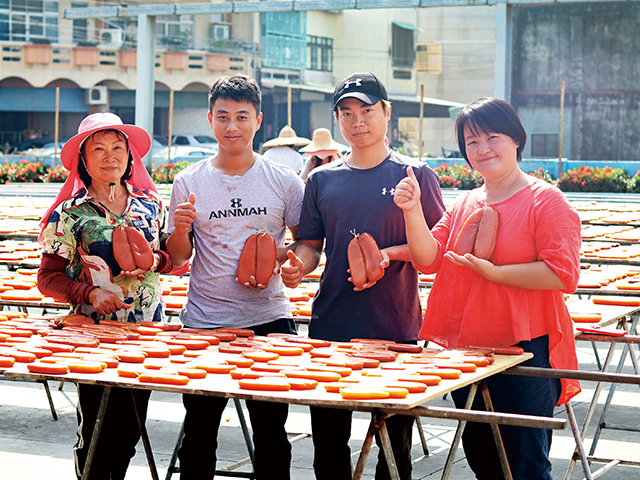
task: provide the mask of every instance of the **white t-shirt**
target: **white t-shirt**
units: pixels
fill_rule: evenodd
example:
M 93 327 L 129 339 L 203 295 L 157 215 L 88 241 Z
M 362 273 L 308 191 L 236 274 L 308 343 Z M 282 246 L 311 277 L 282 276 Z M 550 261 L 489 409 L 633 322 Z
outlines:
M 265 151 L 264 156 L 269 159 L 277 163 L 285 165 L 294 170 L 297 175 L 302 169 L 304 163 L 302 155 L 290 147 L 283 146 L 269 148 Z
M 185 326 L 196 328 L 236 327 L 243 328 L 259 325 L 281 318 L 292 318 L 290 304 L 284 290 L 284 285 L 280 276 L 273 276 L 266 289 L 248 288 L 235 281 L 239 258 L 246 239 L 251 235 L 263 230 L 274 237 L 278 247 L 283 247 L 286 227 L 299 225 L 303 192 L 303 183 L 291 169 L 257 156 L 254 164 L 243 176 L 231 176 L 220 173 L 212 165 L 210 158 L 202 160 L 180 172 L 175 179 L 170 203 L 169 232 L 174 229 L 173 214 L 178 204 L 186 202 L 191 191 L 196 195 L 195 204 L 197 215 L 192 227 L 195 246 L 195 254 L 192 264 L 187 303 L 181 313 L 180 317 Z

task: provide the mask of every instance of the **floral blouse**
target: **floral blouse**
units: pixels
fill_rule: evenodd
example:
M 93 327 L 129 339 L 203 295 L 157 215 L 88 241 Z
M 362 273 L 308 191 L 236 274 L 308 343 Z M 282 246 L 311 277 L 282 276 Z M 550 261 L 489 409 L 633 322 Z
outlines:
M 122 216 L 118 216 L 93 197 L 83 188 L 72 197 L 61 203 L 51 215 L 43 232 L 43 253 L 58 255 L 68 260 L 66 275 L 74 281 L 97 286 L 115 294 L 131 307 L 109 315 L 109 319 L 131 322 L 146 321 L 160 321 L 165 318 L 159 276 L 156 272 L 147 272 L 144 276 L 130 277 L 121 274 L 121 269 L 114 257 L 112 239 L 114 228 L 119 225 L 133 226 L 142 232 L 153 250 L 159 250 L 161 241 L 167 239 L 166 226 L 167 217 L 161 199 L 155 192 L 140 190 L 127 184 L 129 194 L 127 206 Z M 75 313 L 82 313 L 95 319 L 102 319 L 91 305 L 71 305 Z

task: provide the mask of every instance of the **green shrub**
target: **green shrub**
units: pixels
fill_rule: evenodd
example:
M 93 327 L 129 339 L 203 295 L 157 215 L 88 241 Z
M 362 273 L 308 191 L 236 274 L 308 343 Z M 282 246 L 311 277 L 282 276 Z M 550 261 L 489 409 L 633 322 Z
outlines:
M 44 178 L 50 168 L 41 162 L 36 162 L 22 161 L 15 164 L 15 169 L 11 178 L 10 181 L 15 182 L 28 182 L 32 183 L 37 182 L 44 182 Z
M 592 167 L 580 166 L 576 169 L 561 173 L 557 185 L 562 191 L 569 192 L 596 192 L 623 193 L 628 191 L 630 178 L 626 171 L 618 168 L 614 169 L 610 167 Z
M 640 169 L 635 175 L 634 177 L 629 180 L 628 185 L 628 192 L 631 193 L 640 193 Z
M 31 183 L 38 182 L 43 182 L 44 178 L 48 171 L 48 167 L 40 162 L 32 162 L 25 160 L 15 163 L 11 163 L 5 162 L 0 169 L 0 183 L 17 182 L 27 182 Z
M 50 169 L 43 180 L 47 183 L 61 183 L 65 182 L 69 175 L 69 171 L 61 165 L 56 166 L 51 168 Z
M 4 184 L 9 182 L 10 180 L 11 174 L 13 170 L 14 169 L 13 164 L 6 162 L 1 165 L 0 170 L 0 183 Z
M 173 163 L 162 165 L 157 168 L 151 167 L 151 177 L 154 183 L 173 183 L 176 174 L 191 164 L 192 163 L 185 161 Z
M 457 188 L 463 190 L 470 190 L 483 184 L 484 180 L 480 174 L 467 165 L 454 165 L 450 166 L 445 163 L 440 166 L 433 169 L 439 177 L 439 183 L 441 188 Z
M 557 184 L 551 175 L 551 174 L 542 167 L 538 168 L 540 169 L 530 172 L 528 172 L 528 175 L 541 179 L 553 185 Z

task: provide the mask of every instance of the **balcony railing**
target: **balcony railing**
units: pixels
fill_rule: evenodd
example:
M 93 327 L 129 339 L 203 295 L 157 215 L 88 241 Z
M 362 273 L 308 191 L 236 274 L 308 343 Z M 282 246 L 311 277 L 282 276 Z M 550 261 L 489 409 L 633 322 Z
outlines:
M 136 68 L 136 50 L 121 50 L 104 47 L 78 47 L 73 45 L 53 44 L 27 44 L 23 42 L 0 42 L 0 68 L 32 69 L 41 68 L 61 70 L 84 70 L 112 72 L 126 72 L 130 68 Z M 212 72 L 221 75 L 247 72 L 247 57 L 241 54 L 214 53 L 198 50 L 175 52 L 156 50 L 156 73 L 181 73 L 191 75 L 211 76 Z

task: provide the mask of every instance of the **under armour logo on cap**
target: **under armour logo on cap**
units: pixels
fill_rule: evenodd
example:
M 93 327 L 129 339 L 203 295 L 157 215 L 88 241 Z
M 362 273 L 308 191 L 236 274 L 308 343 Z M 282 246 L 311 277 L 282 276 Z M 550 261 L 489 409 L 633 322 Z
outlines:
M 351 75 L 342 80 L 337 86 L 334 92 L 333 99 L 333 109 L 336 109 L 340 101 L 346 98 L 355 98 L 368 105 L 373 105 L 379 102 L 381 99 L 388 100 L 387 90 L 382 83 L 373 73 L 367 72 L 359 72 Z
M 361 81 L 363 81 L 359 78 L 354 79 L 356 80 L 347 80 L 345 83 L 344 88 L 347 89 L 352 85 L 355 84 L 356 87 L 361 87 L 362 85 Z

